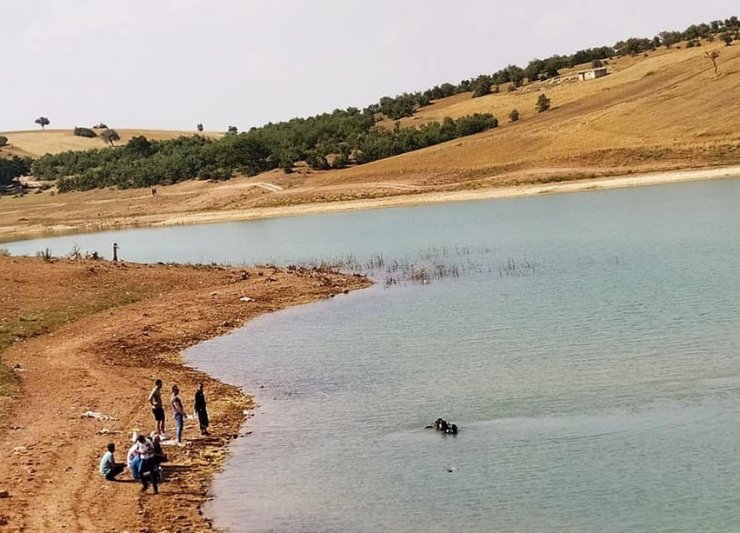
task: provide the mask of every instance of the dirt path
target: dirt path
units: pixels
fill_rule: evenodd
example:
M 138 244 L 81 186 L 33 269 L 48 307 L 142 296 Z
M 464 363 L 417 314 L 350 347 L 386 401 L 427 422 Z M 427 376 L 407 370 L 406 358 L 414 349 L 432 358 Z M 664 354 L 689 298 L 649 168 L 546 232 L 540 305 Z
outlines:
M 3 408 L 0 432 L 0 491 L 8 490 L 9 498 L 0 498 L 0 521 L 8 531 L 199 531 L 211 528 L 198 509 L 206 496 L 212 474 L 220 468 L 226 452 L 225 445 L 239 430 L 251 400 L 234 387 L 227 386 L 181 364 L 179 352 L 186 347 L 227 331 L 260 314 L 369 285 L 367 279 L 311 270 L 249 269 L 197 269 L 186 267 L 123 265 L 95 262 L 69 262 L 47 263 L 34 259 L 0 258 L 0 274 L 12 296 L 3 311 L 9 317 L 15 308 L 34 300 L 23 316 L 34 309 L 57 304 L 43 300 L 44 283 L 67 283 L 73 290 L 80 279 L 99 277 L 102 283 L 90 282 L 88 298 L 100 297 L 102 284 L 119 283 L 123 277 L 129 286 L 148 285 L 147 294 L 140 301 L 95 313 L 46 334 L 12 344 L 3 354 L 6 364 L 19 365 L 20 393 Z M 212 420 L 212 438 L 200 437 L 192 420 L 184 425 L 188 446 L 165 448 L 171 458 L 159 496 L 142 492 L 126 472 L 121 483 L 106 482 L 96 469 L 107 442 L 116 443 L 116 461 L 124 461 L 132 430 L 151 431 L 153 423 L 146 399 L 154 378 L 160 377 L 168 390 L 172 383 L 179 383 L 187 412 L 192 410 L 192 398 L 197 381 L 204 381 Z M 112 419 L 83 418 L 85 411 L 97 411 Z M 171 434 L 174 426 L 168 411 L 167 428 Z M 239 300 L 248 294 L 254 302 Z

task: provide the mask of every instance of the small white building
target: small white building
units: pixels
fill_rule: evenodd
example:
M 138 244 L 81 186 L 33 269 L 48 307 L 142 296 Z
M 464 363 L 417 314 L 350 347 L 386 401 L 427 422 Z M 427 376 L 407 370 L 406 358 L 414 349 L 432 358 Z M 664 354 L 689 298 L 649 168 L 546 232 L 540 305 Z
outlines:
M 585 81 L 599 78 L 603 77 L 607 75 L 607 67 L 600 67 L 602 68 L 597 68 L 578 72 L 578 79 L 581 81 Z

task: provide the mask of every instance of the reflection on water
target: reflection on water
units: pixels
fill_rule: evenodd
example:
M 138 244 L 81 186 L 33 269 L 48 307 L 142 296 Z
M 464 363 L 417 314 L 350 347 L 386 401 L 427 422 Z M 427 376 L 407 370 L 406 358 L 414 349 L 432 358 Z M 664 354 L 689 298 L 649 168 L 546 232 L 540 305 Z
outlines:
M 740 179 L 626 190 L 318 216 L 234 224 L 132 231 L 34 243 L 33 249 L 101 246 L 116 239 L 129 259 L 289 263 L 342 260 L 345 268 L 371 270 L 380 282 L 371 289 L 258 318 L 245 328 L 195 348 L 187 356 L 201 368 L 255 392 L 259 407 L 247 427 L 253 433 L 236 441 L 226 471 L 216 479 L 209 514 L 232 531 L 421 531 L 739 531 L 740 350 Z M 423 428 L 440 415 L 462 427 L 453 438 Z

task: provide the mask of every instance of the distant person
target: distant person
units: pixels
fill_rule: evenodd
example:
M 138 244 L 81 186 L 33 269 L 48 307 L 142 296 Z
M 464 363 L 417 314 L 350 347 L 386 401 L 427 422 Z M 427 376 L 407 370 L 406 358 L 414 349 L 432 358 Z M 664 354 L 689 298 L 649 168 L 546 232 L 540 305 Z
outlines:
M 173 384 L 172 389 L 171 404 L 175 421 L 176 429 L 176 439 L 178 444 L 182 444 L 182 436 L 185 413 L 182 402 L 179 396 L 179 387 L 175 384 Z
M 155 387 L 150 393 L 148 399 L 152 407 L 152 411 L 156 425 L 156 432 L 160 435 L 165 434 L 165 412 L 163 406 L 161 395 L 162 381 L 158 378 L 155 382 Z
M 115 481 L 116 476 L 123 472 L 124 468 L 123 464 L 116 463 L 114 459 L 115 444 L 110 442 L 107 446 L 107 450 L 101 459 L 99 468 L 102 475 L 109 481 Z
M 153 195 L 154 197 L 157 193 L 157 191 L 156 187 L 152 187 L 151 190 L 152 197 Z
M 119 247 L 117 243 L 114 243 L 113 246 L 113 261 L 116 262 L 118 261 L 118 251 Z
M 154 493 L 158 493 L 158 466 L 154 458 L 154 448 L 152 442 L 143 435 L 137 436 L 137 453 L 141 460 L 140 478 L 142 485 L 142 492 L 146 491 L 148 488 L 147 478 L 152 484 Z
M 201 434 L 207 436 L 211 434 L 208 432 L 209 420 L 208 416 L 203 384 L 202 382 L 197 384 L 197 390 L 195 394 L 194 405 L 194 410 L 198 417 Z

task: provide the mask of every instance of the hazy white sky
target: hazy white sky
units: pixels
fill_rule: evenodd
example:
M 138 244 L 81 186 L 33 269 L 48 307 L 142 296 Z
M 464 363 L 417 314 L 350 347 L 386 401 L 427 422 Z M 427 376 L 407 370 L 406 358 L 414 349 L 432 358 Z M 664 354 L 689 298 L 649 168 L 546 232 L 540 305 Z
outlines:
M 505 0 L 0 0 L 0 130 L 32 129 L 39 114 L 50 118 L 52 127 L 90 126 L 103 120 L 111 127 L 192 129 L 201 121 L 206 129 L 221 130 L 232 124 L 241 128 L 351 106 L 363 107 L 384 95 L 427 88 L 445 81 L 455 82 L 482 73 L 490 73 L 512 62 L 523 66 L 532 58 L 613 43 L 629 36 L 651 37 L 661 30 L 683 29 L 691 24 L 740 15 L 738 0 L 624 0 L 614 3 L 580 0 Z

